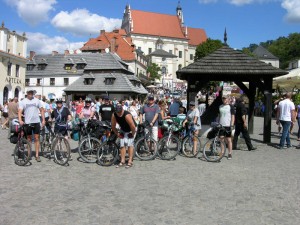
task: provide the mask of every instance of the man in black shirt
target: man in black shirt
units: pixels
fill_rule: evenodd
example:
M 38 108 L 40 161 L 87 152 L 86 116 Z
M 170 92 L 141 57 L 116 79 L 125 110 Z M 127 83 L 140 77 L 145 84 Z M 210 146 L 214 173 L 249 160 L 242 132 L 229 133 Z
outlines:
M 116 111 L 113 115 L 111 120 L 112 124 L 112 130 L 113 130 L 115 134 L 117 134 L 120 139 L 120 145 L 121 161 L 119 165 L 117 165 L 117 168 L 125 165 L 126 146 L 128 146 L 128 152 L 129 158 L 128 163 L 125 168 L 130 168 L 132 165 L 134 149 L 134 139 L 136 127 L 135 123 L 132 116 L 129 112 L 124 110 L 122 104 L 118 103 L 116 106 Z M 117 130 L 116 125 L 118 123 L 120 127 L 120 131 Z
M 247 127 L 247 119 L 246 121 L 247 110 L 244 103 L 245 101 L 243 97 L 239 98 L 241 99 L 237 99 L 236 104 L 236 110 L 235 119 L 236 123 L 235 126 L 235 130 L 233 142 L 233 149 L 238 150 L 237 145 L 238 137 L 242 131 L 242 134 L 244 138 L 249 151 L 257 149 L 251 144 L 251 142 Z
M 114 106 L 109 102 L 109 98 L 108 96 L 104 96 L 103 99 L 104 100 L 104 104 L 101 105 L 100 108 L 99 112 L 101 116 L 101 120 L 104 121 L 110 122 L 112 117 L 112 113 L 113 114 L 115 110 L 114 111 Z
M 55 119 L 55 123 L 54 130 L 55 133 L 60 132 L 62 135 L 67 136 L 67 125 L 68 121 L 71 121 L 72 117 L 71 118 L 71 114 L 68 108 L 63 106 L 63 102 L 62 99 L 57 99 L 56 102 L 56 109 L 53 110 L 51 114 L 51 118 L 54 119 Z

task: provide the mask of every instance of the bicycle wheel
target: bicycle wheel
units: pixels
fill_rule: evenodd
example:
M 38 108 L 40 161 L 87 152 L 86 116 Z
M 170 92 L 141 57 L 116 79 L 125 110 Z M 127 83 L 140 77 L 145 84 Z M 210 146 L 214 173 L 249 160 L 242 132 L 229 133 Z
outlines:
M 45 134 L 40 136 L 40 143 L 41 153 L 43 157 L 49 157 L 49 155 L 51 151 L 50 135 L 51 134 Z
M 79 145 L 78 152 L 80 156 L 83 161 L 89 163 L 93 163 L 97 162 L 97 152 L 101 145 L 101 143 L 97 138 L 93 137 L 86 137 L 81 140 Z
M 30 161 L 31 157 L 31 144 L 27 139 L 23 138 L 21 138 L 16 145 L 14 151 L 14 160 L 16 164 L 20 166 L 24 166 Z
M 164 160 L 170 160 L 176 157 L 180 150 L 181 144 L 180 140 L 177 137 L 173 135 L 171 137 L 167 136 L 163 137 L 160 141 L 159 140 L 158 147 L 159 145 L 157 153 L 160 158 Z
M 182 152 L 186 157 L 191 158 L 196 157 L 200 151 L 201 147 L 201 142 L 199 137 L 194 135 L 192 136 L 186 136 L 183 141 L 182 146 Z M 194 142 L 196 139 L 196 146 L 194 150 Z
M 224 142 L 222 141 L 217 137 L 215 138 L 209 139 L 205 144 L 203 150 L 203 155 L 206 160 L 210 162 L 215 162 L 219 161 L 224 157 L 226 150 L 226 146 Z
M 53 142 L 52 148 L 54 155 L 55 161 L 60 165 L 64 165 L 69 162 L 70 156 L 70 147 L 69 143 L 67 139 L 63 137 L 56 137 L 54 141 Z
M 152 138 L 151 137 L 146 140 L 145 137 L 142 137 L 138 139 L 135 144 L 135 154 L 139 159 L 144 161 L 151 160 L 155 158 L 157 153 L 157 147 L 158 145 L 156 141 Z
M 114 142 L 110 141 L 106 141 L 102 143 L 98 149 L 97 154 L 97 159 L 99 164 L 103 166 L 110 166 L 116 163 L 117 160 L 119 156 L 118 155 L 118 145 Z

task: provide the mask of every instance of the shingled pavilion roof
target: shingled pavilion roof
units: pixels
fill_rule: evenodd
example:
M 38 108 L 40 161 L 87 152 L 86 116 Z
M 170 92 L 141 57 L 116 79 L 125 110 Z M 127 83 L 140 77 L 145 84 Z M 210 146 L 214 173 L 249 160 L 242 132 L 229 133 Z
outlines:
M 219 49 L 205 57 L 202 58 L 176 72 L 177 74 L 177 78 L 180 79 L 187 80 L 188 76 L 195 78 L 201 79 L 212 80 L 214 79 L 219 80 L 233 80 L 240 79 L 238 80 L 248 81 L 252 79 L 256 79 L 260 77 L 275 77 L 287 74 L 287 72 L 260 61 L 257 59 L 249 56 L 245 54 L 238 50 L 235 50 L 227 46 L 224 46 Z

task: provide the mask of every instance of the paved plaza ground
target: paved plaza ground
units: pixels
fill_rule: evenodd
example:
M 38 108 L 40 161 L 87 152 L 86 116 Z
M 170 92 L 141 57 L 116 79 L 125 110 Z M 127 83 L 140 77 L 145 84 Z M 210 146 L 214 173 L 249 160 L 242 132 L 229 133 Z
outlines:
M 179 156 L 173 161 L 166 161 L 158 160 L 143 162 L 136 160 L 133 167 L 129 169 L 110 167 L 101 167 L 96 164 L 86 164 L 77 160 L 78 154 L 72 153 L 73 159 L 67 167 L 62 167 L 49 160 L 42 157 L 42 162 L 38 163 L 34 160 L 30 166 L 22 167 L 15 165 L 11 154 L 14 147 L 6 138 L 7 131 L 0 130 L 0 225 L 62 224 L 107 225 L 161 225 L 168 224 L 185 225 L 218 224 L 231 225 L 279 224 L 296 225 L 300 224 L 300 150 L 293 148 L 282 150 L 277 149 L 272 146 L 262 143 L 262 132 L 263 122 L 262 118 L 255 117 L 255 134 L 250 136 L 257 141 L 253 143 L 259 150 L 249 152 L 245 150 L 234 151 L 232 160 L 223 159 L 220 163 L 209 163 L 199 159 L 189 159 Z M 278 135 L 272 133 L 272 144 L 279 143 Z M 292 144 L 297 145 L 296 136 L 292 136 Z M 275 120 L 272 131 L 276 131 Z M 76 148 L 76 143 L 72 141 L 72 147 Z

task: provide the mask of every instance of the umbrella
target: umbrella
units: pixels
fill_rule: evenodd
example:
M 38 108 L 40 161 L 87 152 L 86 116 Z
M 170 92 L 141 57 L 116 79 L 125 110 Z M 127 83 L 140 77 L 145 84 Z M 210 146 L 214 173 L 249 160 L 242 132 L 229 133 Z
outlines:
M 147 88 L 156 88 L 156 86 L 154 85 L 151 85 L 147 86 Z

